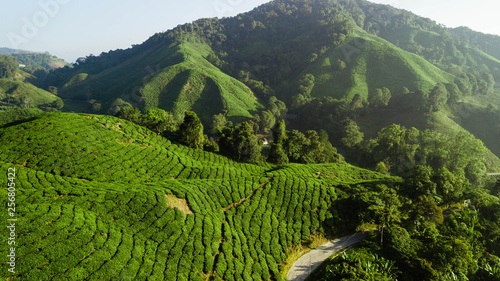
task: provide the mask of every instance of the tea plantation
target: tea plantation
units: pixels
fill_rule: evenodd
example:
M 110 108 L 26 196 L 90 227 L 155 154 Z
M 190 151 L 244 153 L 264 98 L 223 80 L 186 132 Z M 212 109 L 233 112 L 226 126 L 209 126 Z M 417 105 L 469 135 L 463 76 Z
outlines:
M 6 261 L 8 229 L 2 228 L 3 245 L 0 249 L 0 277 L 10 280 L 283 280 L 280 266 L 291 246 L 299 244 L 315 233 L 334 227 L 337 201 L 348 195 L 349 186 L 358 185 L 370 186 L 391 180 L 379 174 L 346 164 L 290 165 L 277 167 L 266 164 L 241 164 L 219 155 L 192 149 L 172 143 L 148 130 L 115 117 L 56 113 L 51 113 L 0 128 L 0 181 L 4 187 L 8 181 L 8 168 L 15 168 L 16 208 L 16 269 L 14 274 L 9 273 Z M 6 207 L 8 195 L 6 188 L 2 188 L 0 194 L 1 204 Z M 7 221 L 7 211 L 1 211 L 0 220 Z

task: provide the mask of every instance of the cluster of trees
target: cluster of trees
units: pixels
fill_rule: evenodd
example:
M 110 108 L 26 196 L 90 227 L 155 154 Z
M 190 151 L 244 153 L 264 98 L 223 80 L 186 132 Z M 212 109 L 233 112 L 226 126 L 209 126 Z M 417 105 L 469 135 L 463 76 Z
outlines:
M 372 187 L 358 186 L 354 187 L 350 197 L 340 202 L 337 207 L 342 221 L 348 223 L 356 222 L 351 226 L 370 224 L 379 225 L 379 232 L 371 231 L 359 248 L 349 250 L 342 256 L 331 261 L 319 272 L 315 274 L 315 280 L 330 280 L 334 279 L 355 280 L 500 280 L 500 249 L 498 245 L 500 238 L 500 223 L 497 218 L 500 211 L 500 199 L 495 195 L 495 186 L 499 187 L 499 182 L 491 183 L 491 190 L 471 186 L 463 175 L 452 173 L 445 168 L 435 171 L 429 167 L 419 165 L 412 174 L 393 186 L 378 184 Z
M 134 108 L 130 106 L 127 106 L 116 113 L 116 116 L 123 119 L 128 120 L 137 124 L 145 127 L 159 134 L 167 133 L 176 131 L 178 125 L 174 118 L 172 114 L 161 109 L 155 109 L 149 110 L 146 114 L 142 114 L 142 113 L 138 108 Z
M 286 131 L 285 121 L 280 120 L 273 133 L 274 137 L 270 152 L 268 158 L 269 162 L 277 164 L 285 164 L 289 162 L 309 164 L 316 163 L 338 163 L 343 162 L 343 158 L 332 145 L 329 141 L 328 134 L 322 129 L 319 135 L 315 130 L 310 130 L 305 134 L 304 134 L 296 130 Z
M 279 100 L 274 96 L 270 96 L 265 110 L 260 113 L 255 115 L 253 119 L 249 121 L 250 124 L 253 128 L 256 133 L 269 134 L 272 128 L 274 128 L 277 123 L 277 120 L 283 119 L 288 110 L 285 103 Z
M 347 142 L 351 137 L 356 145 L 350 150 L 349 159 L 361 166 L 370 167 L 375 167 L 377 163 L 383 162 L 390 172 L 400 175 L 407 175 L 419 165 L 427 165 L 436 170 L 445 168 L 456 174 L 464 174 L 470 182 L 478 186 L 483 186 L 486 168 L 485 162 L 486 149 L 481 141 L 476 139 L 473 135 L 465 132 L 460 132 L 454 135 L 445 135 L 430 130 L 420 131 L 414 128 L 408 129 L 395 124 L 385 128 L 379 133 L 377 138 L 359 142 L 359 132 L 354 126 Z
M 488 73 L 484 73 L 480 76 L 476 76 L 472 74 L 462 74 L 457 77 L 454 82 L 448 83 L 440 83 L 433 88 L 429 93 L 418 90 L 411 94 L 407 89 L 403 89 L 403 95 L 399 96 L 394 103 L 394 107 L 399 107 L 430 112 L 434 112 L 442 110 L 448 105 L 453 105 L 460 101 L 465 97 L 481 94 L 485 95 L 493 92 L 495 83 L 494 77 Z
M 12 56 L 0 55 L 0 78 L 13 78 L 19 66 L 19 62 L 13 57 Z
M 310 129 L 305 135 L 297 130 L 286 131 L 285 121 L 280 120 L 276 126 L 272 125 L 274 129 L 273 133 L 274 139 L 269 150 L 263 150 L 264 144 L 263 140 L 257 137 L 259 125 L 255 123 L 255 119 L 234 125 L 222 114 L 214 115 L 209 132 L 213 137 L 208 137 L 200 120 L 194 112 L 186 111 L 182 122 L 177 123 L 174 119 L 172 114 L 160 109 L 151 110 L 146 114 L 142 114 L 138 108 L 126 107 L 116 114 L 117 117 L 128 120 L 148 128 L 157 133 L 177 141 L 190 147 L 215 152 L 220 152 L 234 159 L 244 162 L 258 162 L 267 160 L 272 163 L 283 164 L 290 162 L 299 163 L 336 163 L 343 162 L 343 158 L 331 144 L 327 133 L 323 130 L 319 133 Z M 270 105 L 275 105 L 281 103 L 275 99 L 271 99 Z M 272 112 L 271 110 L 262 113 Z
M 343 158 L 332 145 L 328 139 L 328 135 L 324 130 L 319 133 L 311 129 L 305 134 L 296 130 L 286 131 L 286 126 L 283 120 L 278 121 L 277 125 L 273 128 L 273 138 L 270 150 L 262 155 L 262 140 L 259 140 L 255 135 L 254 125 L 253 121 L 245 122 L 234 126 L 221 115 L 215 115 L 213 125 L 212 132 L 216 133 L 219 141 L 220 151 L 228 155 L 241 161 L 253 162 L 265 159 L 271 163 L 280 164 L 285 164 L 290 162 L 299 163 L 334 163 L 343 162 Z

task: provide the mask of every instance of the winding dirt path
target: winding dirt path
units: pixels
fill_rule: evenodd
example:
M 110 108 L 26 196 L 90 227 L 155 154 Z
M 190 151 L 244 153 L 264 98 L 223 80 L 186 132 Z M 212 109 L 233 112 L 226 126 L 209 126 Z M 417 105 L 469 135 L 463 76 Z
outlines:
M 309 274 L 331 256 L 338 252 L 362 241 L 364 237 L 364 233 L 357 233 L 352 235 L 343 237 L 329 242 L 317 248 L 312 250 L 301 257 L 295 262 L 289 271 L 287 277 L 286 281 L 302 281 L 306 279 Z

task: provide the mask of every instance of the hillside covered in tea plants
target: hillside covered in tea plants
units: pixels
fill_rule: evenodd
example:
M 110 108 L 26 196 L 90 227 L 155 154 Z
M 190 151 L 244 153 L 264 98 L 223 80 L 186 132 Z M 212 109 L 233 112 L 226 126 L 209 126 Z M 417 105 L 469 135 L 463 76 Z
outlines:
M 350 195 L 351 186 L 360 185 L 369 188 L 392 183 L 392 179 L 380 174 L 342 163 L 330 164 L 273 166 L 269 164 L 241 164 L 219 155 L 174 144 L 153 132 L 124 120 L 106 116 L 51 113 L 7 125 L 0 129 L 1 154 L 0 165 L 2 170 L 15 169 L 17 228 L 17 272 L 12 276 L 25 280 L 204 280 L 214 278 L 218 280 L 282 280 L 280 270 L 290 248 L 307 240 L 316 232 L 334 232 L 341 225 L 338 204 Z M 1 276 L 7 277 L 6 263 L 1 263 Z M 7 199 L 7 189 L 1 189 L 2 203 Z M 1 173 L 0 180 L 7 183 L 7 173 Z M 4 257 L 7 251 L 2 247 L 1 253 Z

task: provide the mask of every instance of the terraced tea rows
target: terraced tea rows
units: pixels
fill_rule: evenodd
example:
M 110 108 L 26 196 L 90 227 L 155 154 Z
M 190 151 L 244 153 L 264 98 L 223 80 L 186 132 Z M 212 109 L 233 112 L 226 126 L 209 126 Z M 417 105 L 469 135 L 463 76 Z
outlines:
M 279 266 L 291 246 L 309 238 L 311 234 L 333 224 L 333 204 L 343 193 L 337 193 L 334 187 L 384 180 L 380 175 L 347 165 L 290 165 L 279 169 L 272 166 L 239 164 L 220 156 L 175 145 L 127 122 L 108 117 L 59 114 L 50 114 L 37 119 L 0 130 L 2 160 L 0 170 L 5 171 L 10 167 L 16 167 L 16 195 L 18 223 L 16 230 L 18 236 L 16 273 L 8 276 L 7 265 L 4 261 L 0 267 L 0 276 L 30 280 L 208 280 L 282 280 Z M 1 201 L 6 204 L 7 192 L 1 188 Z M 1 172 L 0 182 L 7 182 L 6 173 Z M 0 255 L 5 257 L 7 249 L 0 246 Z M 64 164 L 71 165 L 71 172 L 61 168 Z M 58 138 L 67 140 L 59 145 L 54 144 Z M 6 212 L 1 212 L 0 219 L 5 220 Z M 164 166 L 150 172 L 148 167 L 155 167 Z M 49 158 L 59 163 L 50 165 Z M 125 172 L 116 176 L 121 168 Z M 125 138 L 129 144 L 121 144 Z M 82 130 L 91 127 L 92 131 Z
M 231 178 L 244 177 L 261 173 L 269 167 L 246 164 L 238 164 L 227 158 L 218 155 L 173 144 L 169 141 L 140 126 L 112 117 L 69 114 L 48 114 L 26 123 L 4 129 L 0 135 L 0 139 L 4 152 L 0 157 L 1 161 L 13 163 L 59 175 L 106 182 L 117 181 L 135 183 L 180 178 Z M 23 136 L 28 129 L 38 133 L 27 138 Z

